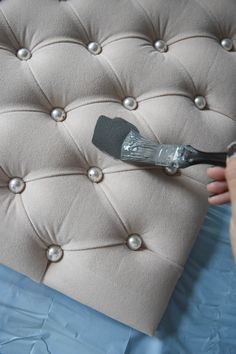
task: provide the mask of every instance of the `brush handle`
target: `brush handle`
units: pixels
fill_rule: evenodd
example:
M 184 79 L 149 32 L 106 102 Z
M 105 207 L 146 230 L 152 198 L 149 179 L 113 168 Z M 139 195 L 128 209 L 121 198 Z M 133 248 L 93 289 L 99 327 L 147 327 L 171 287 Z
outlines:
M 192 151 L 190 155 L 188 158 L 189 165 L 202 164 L 208 164 L 212 165 L 225 167 L 226 165 L 226 163 L 227 153 L 223 152 L 205 152 L 194 149 L 196 151 Z

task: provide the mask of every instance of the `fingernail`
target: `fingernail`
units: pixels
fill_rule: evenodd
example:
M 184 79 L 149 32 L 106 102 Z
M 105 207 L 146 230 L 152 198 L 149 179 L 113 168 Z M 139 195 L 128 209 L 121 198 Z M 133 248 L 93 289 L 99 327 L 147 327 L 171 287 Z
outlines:
M 234 156 L 236 156 L 236 142 L 232 142 L 227 148 L 227 157 L 230 158 Z

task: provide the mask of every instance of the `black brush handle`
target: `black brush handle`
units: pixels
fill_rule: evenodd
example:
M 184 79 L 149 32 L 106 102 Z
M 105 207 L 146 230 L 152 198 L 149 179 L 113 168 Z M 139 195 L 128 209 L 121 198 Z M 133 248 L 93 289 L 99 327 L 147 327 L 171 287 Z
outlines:
M 226 165 L 226 163 L 227 153 L 223 152 L 205 152 L 194 149 L 196 150 L 191 152 L 190 156 L 188 156 L 188 161 L 190 165 L 201 164 L 208 164 L 212 165 L 225 167 Z

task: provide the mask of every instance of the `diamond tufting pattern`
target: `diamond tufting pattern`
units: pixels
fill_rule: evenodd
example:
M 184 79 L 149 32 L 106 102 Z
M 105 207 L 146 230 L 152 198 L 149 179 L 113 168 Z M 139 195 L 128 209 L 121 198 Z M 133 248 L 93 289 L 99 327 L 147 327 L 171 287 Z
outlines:
M 99 116 L 120 117 L 136 125 L 142 135 L 158 143 L 189 144 L 204 151 L 224 151 L 236 134 L 236 0 L 119 0 L 1 0 L 0 6 L 0 262 L 81 302 L 151 336 L 162 316 L 191 249 L 207 209 L 206 166 L 201 165 L 189 167 L 174 175 L 156 167 L 137 166 L 114 159 L 98 150 L 91 142 L 95 125 Z

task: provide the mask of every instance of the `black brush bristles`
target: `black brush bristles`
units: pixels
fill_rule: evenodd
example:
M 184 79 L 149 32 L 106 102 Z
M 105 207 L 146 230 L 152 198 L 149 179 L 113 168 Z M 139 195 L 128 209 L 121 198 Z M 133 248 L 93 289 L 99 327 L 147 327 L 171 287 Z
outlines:
M 98 118 L 95 128 L 92 140 L 92 143 L 99 149 L 114 157 L 115 158 L 120 159 L 121 154 L 121 150 L 122 144 L 128 134 L 132 130 L 139 132 L 137 128 L 132 124 L 121 118 L 116 117 L 112 119 L 106 116 L 102 115 Z

